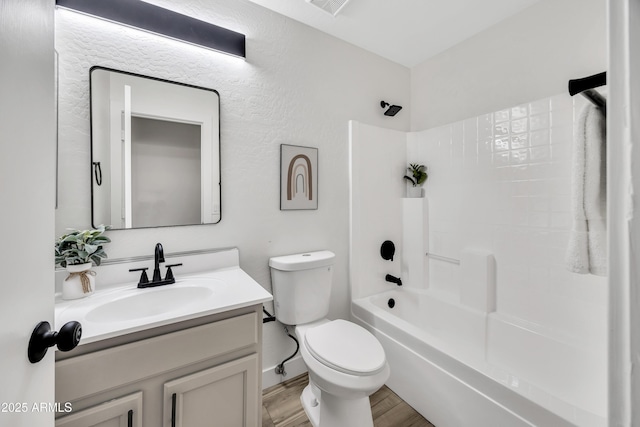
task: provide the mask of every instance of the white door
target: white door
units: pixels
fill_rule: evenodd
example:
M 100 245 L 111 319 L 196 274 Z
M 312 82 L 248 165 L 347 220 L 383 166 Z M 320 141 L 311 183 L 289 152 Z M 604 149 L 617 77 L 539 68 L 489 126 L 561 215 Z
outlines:
M 54 351 L 49 351 L 43 361 L 32 365 L 27 358 L 27 346 L 32 331 L 38 322 L 47 321 L 53 324 L 53 299 L 54 289 L 53 262 L 55 174 L 54 57 L 54 0 L 0 0 L 0 170 L 0 427 L 53 427 L 54 414 L 41 405 L 54 403 Z

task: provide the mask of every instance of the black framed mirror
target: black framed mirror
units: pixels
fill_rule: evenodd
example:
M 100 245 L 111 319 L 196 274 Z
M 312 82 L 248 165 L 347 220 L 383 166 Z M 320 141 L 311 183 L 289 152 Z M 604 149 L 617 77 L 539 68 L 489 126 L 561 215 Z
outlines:
M 97 66 L 90 69 L 91 106 L 92 208 L 92 225 L 109 224 L 114 229 L 120 229 L 218 223 L 221 219 L 219 93 L 215 90 Z

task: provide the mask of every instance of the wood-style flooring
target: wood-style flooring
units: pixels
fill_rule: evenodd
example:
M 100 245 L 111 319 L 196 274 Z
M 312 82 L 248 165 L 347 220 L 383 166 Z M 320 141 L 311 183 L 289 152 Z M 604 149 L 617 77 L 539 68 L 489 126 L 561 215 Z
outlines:
M 263 395 L 262 420 L 262 427 L 312 427 L 300 403 L 300 396 L 304 387 L 308 384 L 308 377 L 306 373 L 264 390 Z M 424 418 L 385 385 L 370 397 L 375 427 L 435 427 Z

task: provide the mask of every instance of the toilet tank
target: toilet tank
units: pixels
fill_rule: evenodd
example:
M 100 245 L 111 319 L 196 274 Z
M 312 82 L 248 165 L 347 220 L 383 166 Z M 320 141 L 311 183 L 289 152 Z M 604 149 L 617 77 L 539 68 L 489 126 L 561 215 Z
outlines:
M 332 268 L 335 255 L 328 250 L 304 253 L 270 258 L 269 263 L 271 272 L 272 288 L 274 298 L 275 316 L 279 322 L 289 325 L 299 325 L 322 319 L 327 315 L 329 308 L 332 280 Z

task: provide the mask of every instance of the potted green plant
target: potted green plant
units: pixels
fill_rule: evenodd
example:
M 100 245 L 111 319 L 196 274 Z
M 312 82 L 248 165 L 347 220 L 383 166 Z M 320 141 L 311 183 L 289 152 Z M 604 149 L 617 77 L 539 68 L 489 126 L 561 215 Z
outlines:
M 55 264 L 67 269 L 69 275 L 63 282 L 62 299 L 74 299 L 87 296 L 92 293 L 95 287 L 95 272 L 90 270 L 93 264 L 99 266 L 102 260 L 108 257 L 102 246 L 111 241 L 104 233 L 111 227 L 102 225 L 94 229 L 84 230 L 71 230 L 57 239 L 55 243 Z
M 421 164 L 415 163 L 410 163 L 407 169 L 411 174 L 411 176 L 405 175 L 403 178 L 408 181 L 411 182 L 412 186 L 407 188 L 407 197 L 422 197 L 422 184 L 427 180 L 428 176 L 426 170 L 426 166 Z

